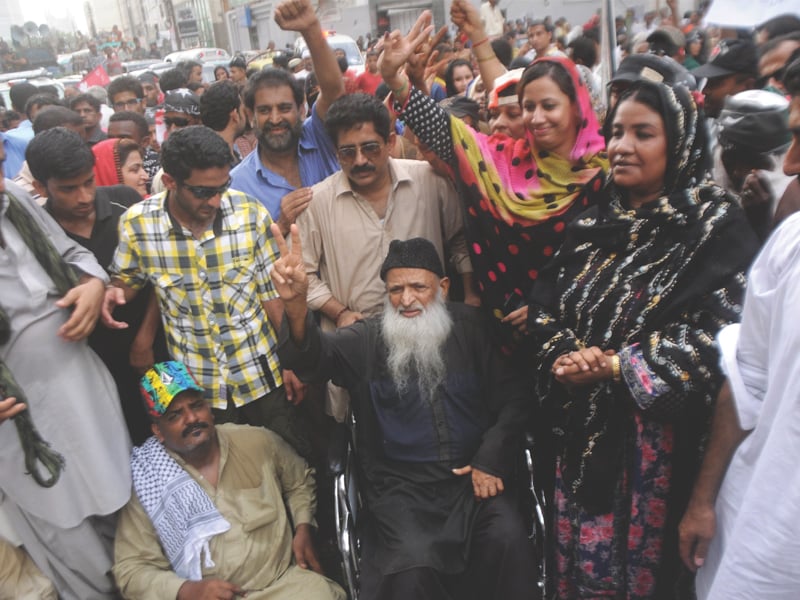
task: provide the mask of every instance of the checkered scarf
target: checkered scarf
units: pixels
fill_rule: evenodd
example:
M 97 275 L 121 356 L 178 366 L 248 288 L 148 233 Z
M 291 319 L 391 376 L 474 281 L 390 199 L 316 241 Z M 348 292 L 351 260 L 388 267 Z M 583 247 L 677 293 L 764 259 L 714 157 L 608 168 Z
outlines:
M 196 481 L 168 454 L 163 446 L 155 437 L 151 437 L 142 446 L 133 448 L 131 459 L 132 478 L 135 490 L 140 502 L 153 523 L 164 551 L 176 574 L 185 579 L 196 581 L 203 579 L 201 561 L 204 554 L 203 566 L 210 568 L 215 566 L 210 556 L 209 541 L 214 536 L 230 530 L 230 523 L 223 518 L 209 497 Z

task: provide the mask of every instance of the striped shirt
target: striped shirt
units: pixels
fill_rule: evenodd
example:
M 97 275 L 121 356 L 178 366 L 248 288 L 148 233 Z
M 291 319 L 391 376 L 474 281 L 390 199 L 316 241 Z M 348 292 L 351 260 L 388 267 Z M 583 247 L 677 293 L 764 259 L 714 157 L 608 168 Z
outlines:
M 167 193 L 159 194 L 133 206 L 121 217 L 119 243 L 111 267 L 112 273 L 126 285 L 139 290 L 148 280 L 152 283 L 158 297 L 170 354 L 187 365 L 206 391 L 206 396 L 214 408 L 225 408 L 228 394 L 237 407 L 259 398 L 282 384 L 276 352 L 276 334 L 261 303 L 277 298 L 268 272 L 277 255 L 268 228 L 272 221 L 266 209 L 257 201 L 242 193 L 230 190 L 223 195 L 213 226 L 198 240 L 170 214 L 167 208 Z

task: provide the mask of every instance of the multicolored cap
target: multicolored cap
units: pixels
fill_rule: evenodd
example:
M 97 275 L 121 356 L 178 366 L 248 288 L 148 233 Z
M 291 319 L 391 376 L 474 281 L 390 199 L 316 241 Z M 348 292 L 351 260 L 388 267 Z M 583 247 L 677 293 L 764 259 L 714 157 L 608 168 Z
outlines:
M 163 415 L 175 397 L 182 392 L 192 390 L 203 393 L 203 389 L 197 382 L 189 370 L 183 363 L 176 361 L 166 361 L 168 362 L 157 363 L 147 371 L 140 381 L 140 391 L 148 414 L 156 418 Z

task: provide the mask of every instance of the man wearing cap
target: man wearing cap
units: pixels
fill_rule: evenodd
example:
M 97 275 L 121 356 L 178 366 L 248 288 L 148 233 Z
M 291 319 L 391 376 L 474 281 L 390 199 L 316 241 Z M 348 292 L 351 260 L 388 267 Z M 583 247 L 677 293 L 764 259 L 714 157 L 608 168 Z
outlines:
M 113 574 L 125 600 L 167 599 L 188 600 L 246 597 L 251 600 L 293 600 L 297 598 L 317 600 L 345 600 L 340 586 L 322 576 L 312 541 L 315 507 L 313 472 L 281 438 L 264 429 L 232 424 L 216 426 L 203 390 L 183 363 L 171 361 L 155 364 L 141 379 L 141 394 L 152 423 L 152 437 L 133 450 L 130 461 L 134 493 L 122 511 L 116 535 Z
M 517 510 L 510 479 L 530 401 L 524 383 L 494 351 L 477 308 L 446 302 L 449 283 L 434 244 L 422 238 L 392 242 L 379 273 L 386 289 L 384 313 L 330 333 L 321 333 L 306 303 L 309 282 L 302 256 L 302 244 L 297 225 L 291 227 L 291 252 L 275 224 L 273 228 L 281 255 L 272 272 L 273 282 L 284 303 L 284 321 L 281 328 L 279 354 L 283 364 L 293 366 L 306 382 L 332 381 L 349 389 L 356 422 L 356 442 L 361 491 L 369 516 L 362 537 L 361 599 L 369 600 L 467 598 L 526 599 L 532 597 L 535 584 L 533 553 Z
M 751 40 L 731 39 L 721 39 L 714 49 L 707 63 L 695 69 L 692 73 L 697 79 L 706 78 L 706 82 L 702 89 L 705 98 L 704 109 L 707 116 L 712 119 L 717 119 L 724 105 L 725 98 L 746 90 L 753 89 L 758 75 L 758 62 L 755 44 Z
M 303 456 L 311 455 L 309 438 L 293 402 L 301 402 L 304 390 L 291 373 L 280 368 L 275 350 L 278 338 L 271 323 L 280 323 L 280 302 L 270 283 L 268 272 L 275 256 L 268 230 L 271 219 L 261 204 L 242 193 L 230 190 L 230 148 L 226 142 L 210 128 L 193 126 L 174 131 L 162 146 L 163 181 L 167 190 L 133 206 L 121 217 L 119 243 L 110 270 L 114 274 L 102 314 L 107 327 L 126 328 L 110 315 L 115 305 L 131 301 L 149 281 L 156 291 L 170 355 L 188 365 L 202 383 L 207 399 L 217 412 L 217 419 L 267 427 L 280 434 Z
M 699 600 L 796 600 L 800 583 L 797 556 L 800 551 L 800 488 L 797 465 L 798 432 L 800 428 L 800 396 L 797 392 L 799 365 L 796 349 L 800 344 L 800 335 L 796 315 L 800 277 L 800 215 L 789 216 L 771 235 L 748 273 L 748 287 L 740 324 L 729 325 L 717 334 L 722 366 L 727 378 L 716 402 L 710 438 L 688 507 L 679 527 L 681 556 L 689 569 L 697 570 L 696 587 Z M 800 59 L 791 64 L 783 81 L 792 96 L 789 125 L 794 140 L 783 162 L 786 175 L 800 176 Z
M 783 174 L 782 168 L 784 155 L 791 141 L 791 135 L 788 128 L 789 103 L 783 96 L 763 90 L 748 90 L 726 98 L 724 107 L 717 121 L 719 133 L 719 152 L 715 153 L 714 180 L 723 187 L 738 195 L 751 225 L 763 241 L 772 230 L 774 225 L 773 218 L 780 200 L 793 178 Z
M 309 0 L 287 0 L 276 7 L 275 19 L 282 29 L 301 32 L 312 57 L 321 93 L 311 108 L 311 115 L 303 121 L 301 115 L 304 102 L 303 84 L 281 69 L 265 69 L 251 77 L 246 87 L 244 96 L 246 111 L 258 138 L 258 146 L 231 172 L 233 188 L 244 192 L 262 202 L 274 220 L 286 231 L 311 200 L 310 187 L 339 169 L 334 149 L 324 129 L 324 121 L 329 105 L 344 93 L 344 83 L 336 58 L 323 33 L 314 8 Z

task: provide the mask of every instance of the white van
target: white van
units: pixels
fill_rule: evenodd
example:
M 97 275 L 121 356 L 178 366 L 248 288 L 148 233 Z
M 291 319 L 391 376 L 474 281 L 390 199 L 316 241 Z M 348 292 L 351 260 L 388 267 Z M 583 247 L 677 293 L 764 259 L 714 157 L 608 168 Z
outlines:
M 351 37 L 341 34 L 336 34 L 335 31 L 326 30 L 324 31 L 328 44 L 335 50 L 339 49 L 344 51 L 350 70 L 357 75 L 362 73 L 365 69 L 365 63 L 364 58 L 356 43 Z M 297 56 L 302 56 L 302 53 L 307 49 L 305 41 L 302 37 L 298 37 L 295 43 L 294 51 Z

